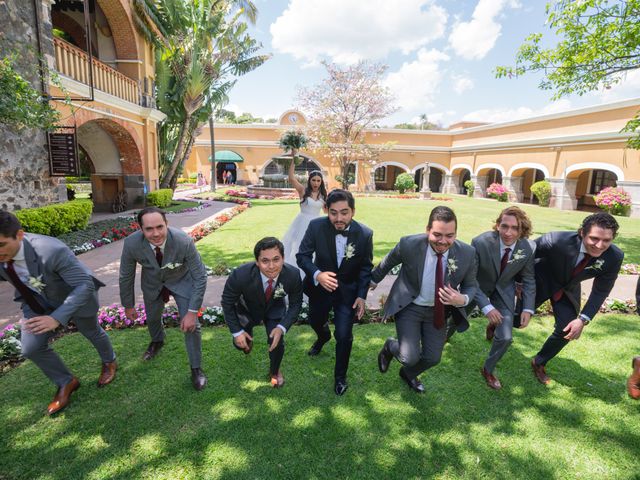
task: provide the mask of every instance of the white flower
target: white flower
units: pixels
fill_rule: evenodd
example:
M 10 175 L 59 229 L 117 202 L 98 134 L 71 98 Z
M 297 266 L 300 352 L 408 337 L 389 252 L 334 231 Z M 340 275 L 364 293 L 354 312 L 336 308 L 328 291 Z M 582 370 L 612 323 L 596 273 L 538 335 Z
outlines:
M 451 276 L 458 268 L 455 258 L 448 258 L 447 261 L 447 267 L 448 275 Z
M 273 299 L 276 299 L 284 297 L 286 294 L 286 293 L 282 285 L 280 284 L 278 284 L 273 294 Z
M 347 261 L 355 255 L 355 247 L 353 243 L 349 243 L 346 247 L 344 257 Z
M 181 266 L 183 264 L 181 263 L 167 263 L 167 264 L 161 267 L 161 269 L 167 269 L 172 270 L 177 268 Z
M 506 263 L 510 264 L 512 263 L 523 259 L 526 258 L 526 255 L 522 249 L 518 249 L 513 253 L 511 259 Z
M 586 268 L 587 270 L 592 269 L 598 271 L 600 271 L 605 262 L 603 259 L 597 259 L 594 263 L 594 264 Z
M 42 282 L 42 275 L 41 275 L 36 278 L 37 277 L 30 276 L 28 280 L 28 283 L 31 288 L 39 293 L 43 292 L 42 291 L 46 286 L 47 285 Z

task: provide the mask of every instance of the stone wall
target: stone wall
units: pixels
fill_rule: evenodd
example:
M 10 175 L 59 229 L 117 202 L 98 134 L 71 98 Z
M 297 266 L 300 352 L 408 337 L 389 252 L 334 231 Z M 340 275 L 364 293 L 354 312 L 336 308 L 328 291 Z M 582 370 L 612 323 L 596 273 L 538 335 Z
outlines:
M 58 186 L 60 180 L 49 176 L 48 155 L 45 131 L 28 129 L 17 132 L 0 124 L 0 208 L 11 210 L 40 206 L 61 201 L 61 190 Z M 42 56 L 50 68 L 54 66 L 53 47 L 51 30 L 50 5 L 49 0 L 0 0 L 0 59 L 15 52 L 20 56 L 16 60 L 16 68 L 39 92 L 43 88 L 36 68 L 38 64 L 38 46 L 35 14 L 39 14 Z M 62 199 L 66 200 L 66 190 L 63 190 Z

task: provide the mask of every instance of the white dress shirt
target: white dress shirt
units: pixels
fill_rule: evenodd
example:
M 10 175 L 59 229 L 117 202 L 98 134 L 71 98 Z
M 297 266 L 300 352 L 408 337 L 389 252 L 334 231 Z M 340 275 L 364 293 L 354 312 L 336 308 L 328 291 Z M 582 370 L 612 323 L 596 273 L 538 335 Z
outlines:
M 437 255 L 430 245 L 428 245 L 426 253 L 422 280 L 421 282 L 420 293 L 413 302 L 414 304 L 422 306 L 434 306 L 435 302 L 435 279 L 437 263 Z M 443 271 L 447 263 L 448 255 L 449 251 L 448 250 L 442 255 Z
M 338 268 L 340 267 L 342 262 L 344 259 L 346 252 L 348 237 L 340 234 L 336 234 L 335 236 L 336 256 Z M 322 272 L 319 270 L 313 274 L 313 280 L 316 287 L 318 285 L 317 276 Z M 347 227 L 343 232 L 348 232 L 350 227 Z

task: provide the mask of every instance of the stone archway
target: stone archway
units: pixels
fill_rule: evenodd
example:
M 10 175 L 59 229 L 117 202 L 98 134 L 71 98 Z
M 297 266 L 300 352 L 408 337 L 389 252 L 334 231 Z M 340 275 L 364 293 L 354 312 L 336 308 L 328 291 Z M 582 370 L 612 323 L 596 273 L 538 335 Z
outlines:
M 459 164 L 451 167 L 451 173 L 445 176 L 443 191 L 443 193 L 454 194 L 467 194 L 467 187 L 464 186 L 465 182 L 471 179 L 472 173 L 471 166 L 464 164 Z
M 594 198 L 602 189 L 609 187 L 616 187 L 619 179 L 615 171 L 605 166 L 605 168 L 585 169 L 587 168 L 575 169 L 568 173 L 565 179 L 565 185 L 575 187 L 573 191 L 574 203 L 574 209 L 589 211 L 598 211 Z
M 391 190 L 395 189 L 395 183 L 397 176 L 403 173 L 410 173 L 410 168 L 401 163 L 395 162 L 385 162 L 378 164 L 374 167 L 373 172 L 376 190 Z
M 487 187 L 494 183 L 502 184 L 505 173 L 502 166 L 495 164 L 486 164 L 478 167 L 475 176 L 472 175 L 471 180 L 474 181 L 475 188 L 474 193 L 474 197 L 478 198 L 482 198 L 486 196 L 485 194 Z
M 429 190 L 434 193 L 439 193 L 443 191 L 444 185 L 444 178 L 447 172 L 438 166 L 430 165 L 429 170 Z M 414 169 L 414 181 L 417 186 L 417 190 L 421 190 L 423 183 L 423 177 L 424 167 Z
M 518 164 L 510 169 L 507 176 L 503 178 L 504 185 L 508 187 L 515 198 L 519 202 L 538 204 L 538 199 L 531 193 L 531 186 L 535 183 L 543 180 L 549 177 L 549 173 L 546 167 L 540 164 L 526 163 L 528 164 Z

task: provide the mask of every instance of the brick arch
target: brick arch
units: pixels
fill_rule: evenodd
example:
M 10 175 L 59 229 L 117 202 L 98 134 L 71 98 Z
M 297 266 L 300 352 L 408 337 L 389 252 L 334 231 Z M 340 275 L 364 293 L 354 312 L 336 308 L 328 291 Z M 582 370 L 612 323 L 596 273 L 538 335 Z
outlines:
M 83 26 L 77 23 L 74 19 L 59 11 L 53 9 L 52 14 L 52 21 L 53 27 L 59 28 L 69 35 L 74 41 L 77 46 L 82 49 L 86 49 L 86 34 Z
M 143 174 L 142 150 L 136 132 L 128 130 L 125 126 L 113 120 L 103 118 L 99 118 L 94 121 L 103 128 L 111 136 L 119 151 L 122 159 L 122 170 L 123 174 Z
M 129 3 L 122 0 L 96 0 L 102 10 L 106 18 L 110 28 L 118 59 L 128 59 L 132 60 L 139 59 L 137 45 L 137 35 L 131 17 L 131 12 Z

